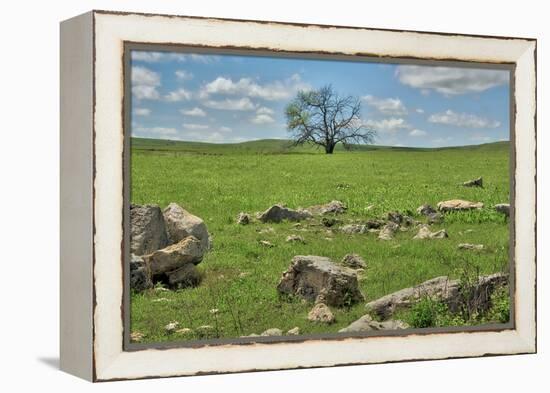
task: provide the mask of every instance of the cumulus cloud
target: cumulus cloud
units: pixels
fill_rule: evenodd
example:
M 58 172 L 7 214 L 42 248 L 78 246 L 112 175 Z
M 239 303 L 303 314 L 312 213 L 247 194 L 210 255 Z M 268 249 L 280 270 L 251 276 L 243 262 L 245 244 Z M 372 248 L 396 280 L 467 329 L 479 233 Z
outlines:
M 165 138 L 177 136 L 178 132 L 175 128 L 161 127 L 137 127 L 132 130 L 132 136 L 155 138 Z
M 220 130 L 218 131 L 227 133 L 228 132 L 232 132 L 232 128 L 225 126 L 223 126 L 218 129 Z
M 206 116 L 206 112 L 200 108 L 198 107 L 194 107 L 194 108 L 186 110 L 181 108 L 180 113 L 187 116 L 199 117 L 203 117 Z
M 255 112 L 258 114 L 272 115 L 274 114 L 274 110 L 271 109 L 266 107 L 261 107 Z
M 455 112 L 449 109 L 447 111 L 430 115 L 428 122 L 459 127 L 474 128 L 496 128 L 502 124 L 498 121 L 485 118 L 472 114 Z
M 228 110 L 244 111 L 248 111 L 256 109 L 257 104 L 256 106 L 249 98 L 246 97 L 239 99 L 209 100 L 203 102 L 205 106 L 213 109 Z
M 370 106 L 373 107 L 382 114 L 400 116 L 405 115 L 408 113 L 407 109 L 403 103 L 399 98 L 381 98 L 375 97 L 371 95 L 368 95 L 361 98 Z
M 207 98 L 214 94 L 227 95 L 239 95 L 254 98 L 259 98 L 272 101 L 279 100 L 284 100 L 289 98 L 299 90 L 309 89 L 309 85 L 303 82 L 298 74 L 294 74 L 289 78 L 283 81 L 275 81 L 263 84 L 256 82 L 251 78 L 243 78 L 234 81 L 233 79 L 220 76 L 203 86 L 200 92 L 200 97 Z
M 424 109 L 420 108 L 417 108 L 415 111 L 420 114 L 423 114 L 425 112 Z
M 375 131 L 393 133 L 399 130 L 404 129 L 409 129 L 413 127 L 409 124 L 402 118 L 386 118 L 388 119 L 375 120 L 369 119 L 364 122 L 365 126 L 374 129 Z
M 190 123 L 184 123 L 182 124 L 183 128 L 190 130 L 205 130 L 209 128 L 209 125 Z
M 156 100 L 160 98 L 160 94 L 157 89 L 160 85 L 160 75 L 157 73 L 145 67 L 139 66 L 133 66 L 131 70 L 132 92 L 134 97 L 139 100 L 147 99 L 152 100 Z
M 177 79 L 182 80 L 189 80 L 193 78 L 193 74 L 191 72 L 184 70 L 176 70 L 175 73 Z
M 147 108 L 135 108 L 133 112 L 136 116 L 149 116 L 151 112 L 151 110 Z
M 193 54 L 170 52 L 146 51 L 141 51 L 133 50 L 131 53 L 131 60 L 136 61 L 150 63 L 154 63 L 172 61 L 182 62 L 191 61 L 204 64 L 208 64 L 216 62 L 220 60 L 219 56 L 215 55 L 209 55 Z
M 188 100 L 191 99 L 191 93 L 184 89 L 184 88 L 180 88 L 171 92 L 170 92 L 164 97 L 166 101 L 172 102 L 176 102 L 184 100 Z
M 264 114 L 258 114 L 252 118 L 251 121 L 252 123 L 257 124 L 267 124 L 275 122 L 275 120 L 270 115 Z
M 415 137 L 419 137 L 426 136 L 427 134 L 427 132 L 419 129 L 414 129 L 409 132 L 409 135 Z
M 509 71 L 499 70 L 460 68 L 408 65 L 401 65 L 396 68 L 396 76 L 402 84 L 415 88 L 421 89 L 423 94 L 432 90 L 448 96 L 471 93 L 479 93 L 494 87 L 508 84 L 509 80 Z

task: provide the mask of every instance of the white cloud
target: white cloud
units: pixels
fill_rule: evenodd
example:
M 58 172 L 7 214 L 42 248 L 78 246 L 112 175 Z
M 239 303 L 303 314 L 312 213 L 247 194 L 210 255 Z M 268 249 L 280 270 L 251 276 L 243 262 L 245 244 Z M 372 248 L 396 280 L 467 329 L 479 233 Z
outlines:
M 432 123 L 471 128 L 496 128 L 502 124 L 498 121 L 485 118 L 472 114 L 455 112 L 449 109 L 447 111 L 430 115 L 428 121 Z
M 474 134 L 470 136 L 469 139 L 475 142 L 479 142 L 484 143 L 492 142 L 494 139 L 493 137 L 485 135 L 478 134 Z
M 169 52 L 141 51 L 133 50 L 131 54 L 131 58 L 133 61 L 137 61 L 149 63 L 154 63 L 172 61 L 182 62 L 191 61 L 200 63 L 204 64 L 208 64 L 213 63 L 219 61 L 219 56 L 215 55 L 208 55 L 190 54 L 173 52 Z
M 223 127 L 220 127 L 219 131 L 224 132 L 232 132 L 232 128 L 225 126 L 221 126 Z
M 392 133 L 397 131 L 401 129 L 409 129 L 413 127 L 409 124 L 402 118 L 386 118 L 388 119 L 374 120 L 370 119 L 364 122 L 365 126 L 366 126 L 380 132 L 387 132 Z
M 172 102 L 176 102 L 184 100 L 189 100 L 191 97 L 191 93 L 184 89 L 184 88 L 180 88 L 176 90 L 168 93 L 164 98 L 168 101 Z
M 275 120 L 270 115 L 264 114 L 258 114 L 252 118 L 251 121 L 252 123 L 257 124 L 266 124 L 273 123 Z
M 183 123 L 182 125 L 185 129 L 194 130 L 204 130 L 209 128 L 209 125 L 190 123 Z
M 261 85 L 250 78 L 244 78 L 234 81 L 231 78 L 219 77 L 203 86 L 200 92 L 200 98 L 207 98 L 211 95 L 215 94 L 230 95 L 238 95 L 255 98 L 259 98 L 272 101 L 288 99 L 298 91 L 310 88 L 306 83 L 302 82 L 299 74 L 295 74 L 284 81 L 275 81 Z
M 261 107 L 255 112 L 260 115 L 261 114 L 272 115 L 274 114 L 274 110 L 271 109 L 266 107 Z
M 425 113 L 424 109 L 420 108 L 417 108 L 415 111 L 420 114 L 421 114 Z
M 478 93 L 494 87 L 507 84 L 509 81 L 509 71 L 499 70 L 460 68 L 409 65 L 408 65 L 401 65 L 396 68 L 396 76 L 401 83 L 411 87 L 420 89 L 424 95 L 432 89 L 447 96 L 471 93 Z
M 200 108 L 198 107 L 194 107 L 194 108 L 187 110 L 182 109 L 181 108 L 180 113 L 187 116 L 199 117 L 203 117 L 206 116 L 206 112 Z
M 165 58 L 166 54 L 161 52 L 140 51 L 136 51 L 134 49 L 131 53 L 131 59 L 134 61 L 140 61 L 147 62 L 151 63 L 160 61 Z
M 375 97 L 371 95 L 368 95 L 361 98 L 369 105 L 373 107 L 381 113 L 388 115 L 394 115 L 399 116 L 406 115 L 408 112 L 405 106 L 399 98 L 381 98 Z
M 156 100 L 160 98 L 160 95 L 157 89 L 160 85 L 160 75 L 157 73 L 144 67 L 138 66 L 133 66 L 131 70 L 132 93 L 136 99 L 145 99 Z
M 193 74 L 191 72 L 184 70 L 176 70 L 175 73 L 176 77 L 180 80 L 189 80 L 193 78 Z
M 245 97 L 246 98 L 236 99 L 212 100 L 208 100 L 203 103 L 206 106 L 213 109 L 230 110 L 247 111 L 256 109 L 256 106 L 249 98 Z
M 158 138 L 171 137 L 176 136 L 178 133 L 175 128 L 157 127 L 137 127 L 132 130 L 132 135 L 140 137 Z
M 137 116 L 149 116 L 151 112 L 151 110 L 147 108 L 135 108 L 133 113 Z
M 414 129 L 409 132 L 410 137 L 411 136 L 418 137 L 426 136 L 427 134 L 427 132 L 419 129 Z

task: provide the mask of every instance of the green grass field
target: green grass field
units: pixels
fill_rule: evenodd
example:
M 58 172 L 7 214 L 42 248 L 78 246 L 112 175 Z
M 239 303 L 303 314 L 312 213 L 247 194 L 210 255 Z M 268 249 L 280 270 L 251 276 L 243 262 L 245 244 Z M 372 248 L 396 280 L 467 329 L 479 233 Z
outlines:
M 509 227 L 504 217 L 493 210 L 492 205 L 509 201 L 509 146 L 507 142 L 457 148 L 425 149 L 378 147 L 372 146 L 349 152 L 339 149 L 332 156 L 310 147 L 291 148 L 287 141 L 266 140 L 226 145 L 134 139 L 132 143 L 131 170 L 131 202 L 138 204 L 157 204 L 163 208 L 171 202 L 176 202 L 192 213 L 204 219 L 213 238 L 213 248 L 198 267 L 205 277 L 199 287 L 174 291 L 148 291 L 131 295 L 131 330 L 144 334 L 143 343 L 205 338 L 193 333 L 186 336 L 166 333 L 164 326 L 172 321 L 179 321 L 179 327 L 195 329 L 202 325 L 212 325 L 214 329 L 209 338 L 259 334 L 270 327 L 286 331 L 298 325 L 302 334 L 335 332 L 365 314 L 364 303 L 343 309 L 333 309 L 337 320 L 330 326 L 311 323 L 306 318 L 312 304 L 280 299 L 275 288 L 294 255 L 322 255 L 339 262 L 346 253 L 358 253 L 366 260 L 368 267 L 360 277 L 361 289 L 368 301 L 437 276 L 446 275 L 456 278 L 465 265 L 484 274 L 508 270 Z M 398 233 L 393 241 L 380 241 L 375 234 L 346 235 L 336 232 L 330 235 L 316 218 L 296 229 L 292 223 L 236 225 L 235 219 L 239 211 L 254 213 L 280 202 L 291 208 L 305 207 L 335 200 L 343 201 L 349 209 L 340 217 L 345 223 L 383 216 L 389 211 L 414 212 L 419 205 L 457 198 L 483 202 L 486 207 L 482 210 L 447 214 L 443 224 L 433 226 L 433 230 L 445 228 L 449 234 L 449 239 L 421 241 L 412 240 L 416 230 Z M 457 245 L 464 242 L 485 244 L 483 252 L 459 251 Z M 464 188 L 461 182 L 483 175 L 485 188 Z M 290 233 L 305 237 L 306 244 L 288 243 L 284 240 Z M 267 249 L 259 240 L 268 240 L 276 246 Z M 259 233 L 270 226 L 273 232 Z

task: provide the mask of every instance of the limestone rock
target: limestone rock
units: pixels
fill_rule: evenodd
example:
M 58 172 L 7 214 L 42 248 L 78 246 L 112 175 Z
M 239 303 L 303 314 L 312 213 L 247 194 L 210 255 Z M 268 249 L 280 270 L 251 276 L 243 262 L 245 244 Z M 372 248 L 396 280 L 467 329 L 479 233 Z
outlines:
M 458 249 L 465 250 L 471 250 L 480 251 L 484 249 L 484 245 L 482 244 L 474 244 L 466 243 L 462 243 L 458 245 Z
M 241 211 L 237 217 L 237 224 L 242 225 L 246 225 L 250 223 L 250 215 L 246 213 L 242 212 Z
M 269 222 L 279 223 L 285 220 L 290 221 L 299 221 L 310 218 L 312 217 L 311 213 L 305 210 L 296 210 L 290 209 L 279 204 L 277 204 L 272 206 L 262 213 L 258 214 L 258 220 L 264 223 Z
M 389 320 L 380 322 L 374 320 L 368 313 L 357 320 L 353 322 L 348 326 L 344 328 L 339 330 L 339 333 L 352 333 L 373 331 L 386 330 L 396 330 L 405 329 L 409 328 L 409 325 L 402 321 L 398 320 Z
M 351 269 L 336 264 L 326 257 L 314 256 L 295 256 L 292 260 L 291 264 L 288 269 L 283 275 L 277 287 L 278 292 L 282 294 L 299 296 L 310 301 L 323 302 L 328 305 L 333 306 L 342 306 L 356 303 L 365 300 L 358 287 L 357 274 Z
M 198 285 L 201 281 L 202 277 L 200 273 L 197 269 L 195 265 L 191 263 L 188 263 L 173 271 L 166 273 L 166 275 L 168 278 L 168 285 L 172 288 L 181 288 L 194 287 Z
M 281 329 L 275 328 L 270 328 L 272 329 L 268 329 L 262 333 L 261 332 L 261 336 L 283 336 L 283 331 L 282 333 Z
M 137 255 L 143 255 L 148 254 L 158 249 L 164 248 L 168 243 L 168 239 L 166 231 L 165 224 L 161 210 L 158 205 L 138 205 L 132 204 L 130 207 L 130 253 Z
M 441 213 L 433 212 L 435 213 L 428 214 L 427 217 L 427 223 L 430 224 L 439 224 L 443 222 L 444 220 L 443 216 Z
M 153 284 L 149 276 L 147 271 L 146 266 L 144 259 L 140 256 L 136 256 L 132 254 L 131 258 L 130 267 L 130 288 L 135 291 L 143 291 L 152 288 Z
M 176 321 L 175 321 L 168 323 L 164 328 L 168 333 L 172 333 L 176 330 L 179 325 L 180 324 Z
M 428 226 L 423 225 L 425 226 L 421 226 L 418 232 L 413 238 L 414 239 L 441 239 L 449 237 L 445 229 L 440 230 L 432 233 Z
M 326 227 L 332 227 L 335 225 L 340 223 L 340 220 L 337 219 L 333 217 L 324 217 L 321 219 L 321 223 Z
M 457 199 L 453 199 L 455 200 L 450 200 L 439 202 L 437 205 L 438 210 L 443 211 L 441 212 L 454 211 L 468 210 L 481 209 L 485 205 L 481 202 L 474 202 L 463 200 Z
M 289 335 L 300 335 L 300 329 L 299 327 L 295 327 L 293 328 L 289 330 L 288 330 L 286 334 Z
M 263 246 L 270 248 L 273 248 L 274 246 L 274 244 L 268 241 L 264 240 L 260 240 L 259 243 Z
M 199 240 L 204 254 L 210 247 L 210 237 L 206 225 L 202 219 L 190 213 L 175 203 L 171 203 L 164 209 L 163 214 L 170 243 L 177 243 L 188 236 L 192 236 Z
M 496 211 L 503 214 L 507 217 L 509 217 L 510 213 L 510 204 L 506 203 L 502 203 L 500 204 L 496 204 L 494 207 Z
M 335 318 L 331 310 L 326 304 L 322 303 L 317 303 L 308 314 L 307 319 L 312 322 L 316 322 L 330 324 L 334 322 Z
M 305 209 L 312 214 L 317 215 L 336 214 L 340 214 L 345 213 L 346 209 L 347 209 L 344 203 L 340 201 L 334 200 L 326 204 L 312 206 Z
M 368 228 L 365 225 L 361 224 L 349 224 L 340 228 L 340 232 L 347 234 L 363 234 L 368 232 Z
M 343 257 L 342 261 L 342 265 L 343 265 L 352 269 L 365 269 L 367 265 L 365 261 L 362 257 L 357 254 L 347 254 Z
M 395 233 L 399 228 L 398 224 L 397 224 L 393 222 L 388 222 L 381 230 L 378 236 L 378 239 L 383 240 L 392 240 L 395 234 Z
M 431 205 L 427 204 L 424 204 L 420 206 L 416 210 L 419 215 L 423 215 L 428 216 L 431 214 L 436 213 L 436 211 Z
M 187 264 L 196 264 L 200 263 L 203 257 L 203 252 L 200 241 L 193 236 L 185 238 L 177 243 L 160 250 L 158 250 L 145 257 L 146 262 L 151 274 L 154 275 L 166 273 L 177 269 Z
M 286 237 L 286 242 L 296 242 L 304 244 L 306 243 L 304 238 L 302 236 L 296 235 L 290 235 Z
M 483 187 L 483 181 L 482 177 L 481 177 L 474 179 L 464 182 L 463 185 L 465 187 Z

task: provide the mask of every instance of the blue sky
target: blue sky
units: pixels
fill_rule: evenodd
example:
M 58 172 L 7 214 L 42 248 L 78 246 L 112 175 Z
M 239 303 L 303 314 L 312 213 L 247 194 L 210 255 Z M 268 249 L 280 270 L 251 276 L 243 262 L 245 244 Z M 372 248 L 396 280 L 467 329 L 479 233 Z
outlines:
M 284 113 L 285 106 L 300 90 L 315 89 L 330 83 L 339 95 L 353 95 L 361 99 L 361 118 L 365 125 L 377 130 L 376 145 L 435 147 L 478 144 L 509 139 L 509 71 L 483 69 L 442 67 L 309 59 L 160 52 L 132 51 L 132 135 L 140 137 L 220 143 L 229 143 L 271 138 L 288 138 Z

